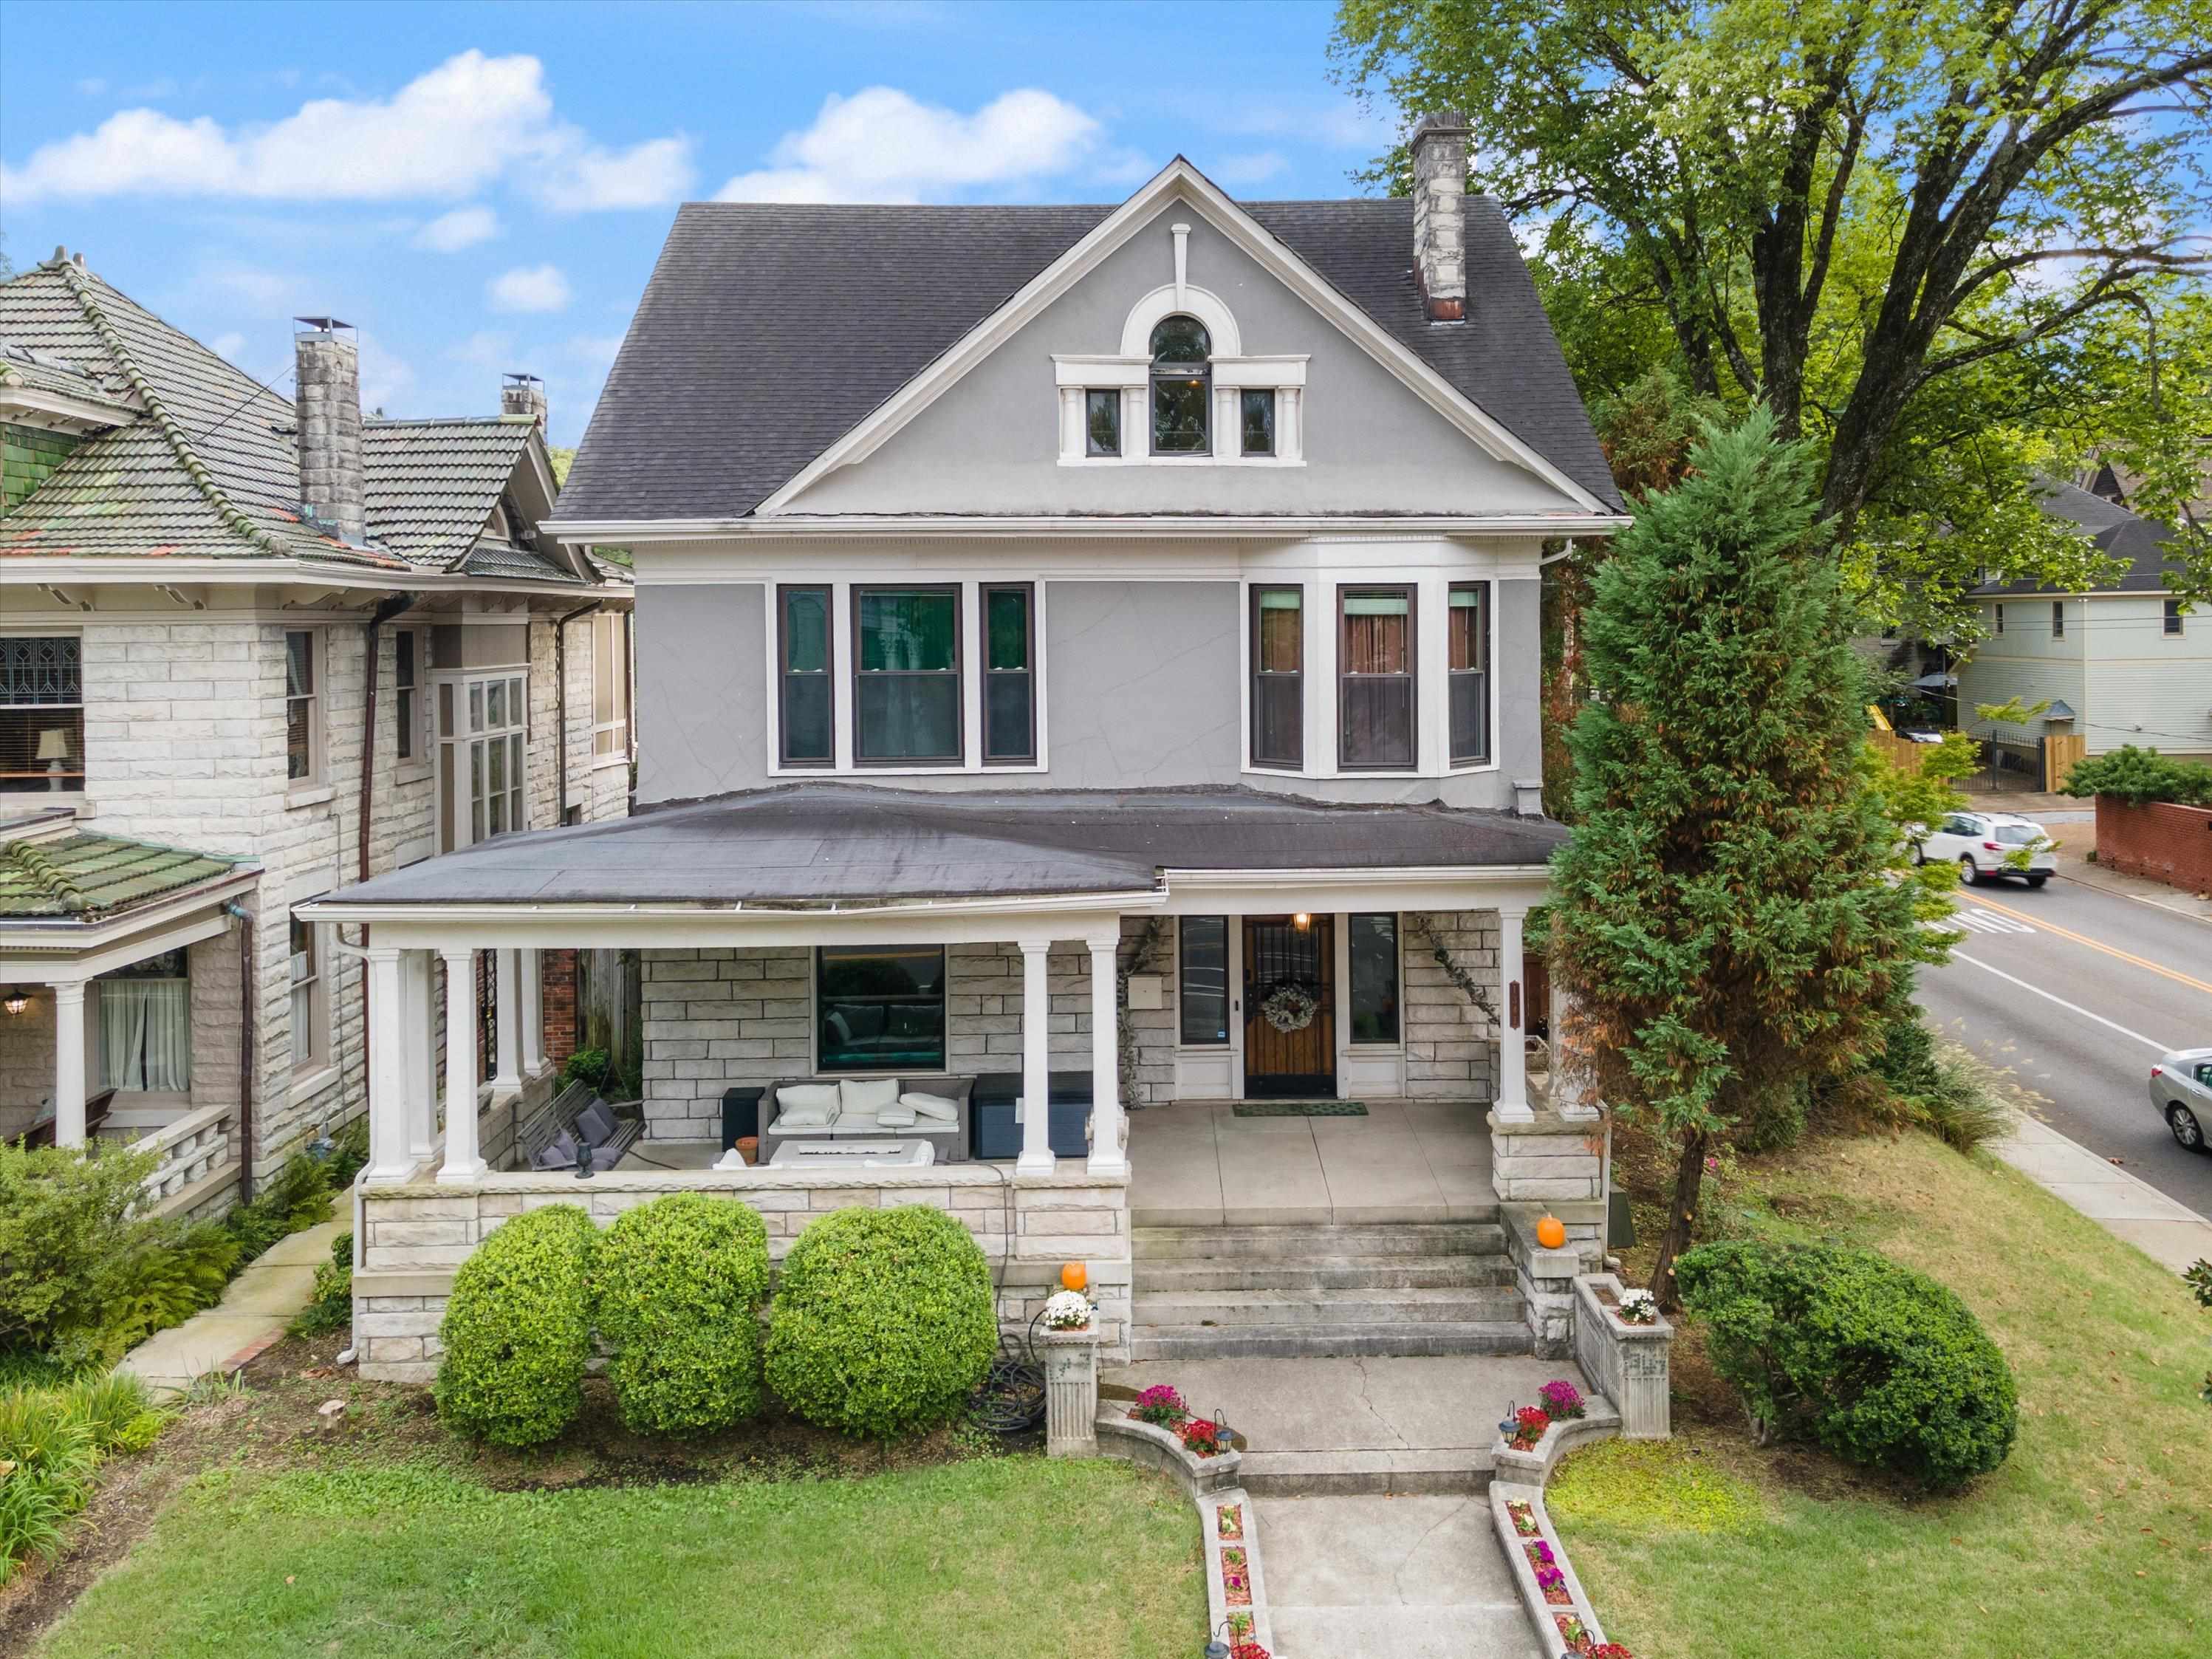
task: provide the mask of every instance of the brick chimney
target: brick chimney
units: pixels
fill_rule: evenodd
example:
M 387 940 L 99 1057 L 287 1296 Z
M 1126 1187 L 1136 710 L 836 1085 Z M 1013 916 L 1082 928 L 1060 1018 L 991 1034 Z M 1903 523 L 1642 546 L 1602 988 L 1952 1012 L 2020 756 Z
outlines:
M 542 431 L 546 428 L 548 415 L 548 404 L 543 381 L 537 376 L 513 372 L 503 376 L 501 390 L 501 411 L 503 417 L 525 416 L 531 418 Z
M 1416 123 L 1409 143 L 1413 178 L 1415 272 L 1431 322 L 1462 321 L 1466 308 L 1465 215 L 1468 126 L 1463 115 L 1454 111 L 1423 115 Z
M 351 325 L 333 318 L 295 318 L 296 402 L 301 501 L 311 516 L 334 528 L 345 542 L 357 544 L 366 540 L 364 471 L 357 343 Z

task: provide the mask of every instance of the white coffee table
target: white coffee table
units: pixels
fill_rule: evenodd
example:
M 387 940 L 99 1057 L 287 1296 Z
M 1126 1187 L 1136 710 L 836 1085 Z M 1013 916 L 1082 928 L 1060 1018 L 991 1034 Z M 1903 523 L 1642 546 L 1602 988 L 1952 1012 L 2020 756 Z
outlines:
M 934 1164 L 936 1146 L 927 1139 L 858 1139 L 848 1140 L 788 1140 L 780 1146 L 770 1160 L 769 1167 L 777 1169 L 823 1170 L 842 1168 L 922 1168 Z

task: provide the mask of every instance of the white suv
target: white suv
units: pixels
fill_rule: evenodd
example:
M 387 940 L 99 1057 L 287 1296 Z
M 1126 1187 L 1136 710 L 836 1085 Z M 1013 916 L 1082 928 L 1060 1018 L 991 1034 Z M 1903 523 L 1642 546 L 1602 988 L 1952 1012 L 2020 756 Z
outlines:
M 2018 815 L 1964 812 L 1951 814 L 1918 841 L 1915 848 L 1916 864 L 1933 860 L 1957 861 L 1962 884 L 1979 884 L 2007 876 L 2021 876 L 2031 888 L 2041 888 L 2056 870 L 2055 845 L 2041 826 Z

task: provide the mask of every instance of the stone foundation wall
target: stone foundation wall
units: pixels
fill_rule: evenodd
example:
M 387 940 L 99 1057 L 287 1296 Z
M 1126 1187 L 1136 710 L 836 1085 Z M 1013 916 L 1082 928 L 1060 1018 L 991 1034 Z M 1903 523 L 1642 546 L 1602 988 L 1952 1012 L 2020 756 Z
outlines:
M 1492 1182 L 1501 1200 L 1545 1203 L 1571 1203 L 1602 1199 L 1604 1127 L 1601 1120 L 1569 1120 L 1548 1109 L 1538 1108 L 1531 1123 L 1501 1123 L 1493 1113 L 1489 1115 L 1493 1157 Z
M 511 1216 L 551 1204 L 580 1204 L 604 1226 L 623 1212 L 672 1191 L 698 1191 L 746 1203 L 763 1216 L 773 1262 L 780 1263 L 793 1240 L 815 1219 L 836 1209 L 924 1203 L 948 1211 L 970 1230 L 994 1269 L 1002 1328 L 1021 1333 L 1058 1285 L 1061 1264 L 1081 1260 L 1088 1270 L 1104 1359 L 1127 1359 L 1131 1313 L 1131 1253 L 1126 1182 L 1074 1170 L 1049 1176 L 1016 1176 L 991 1166 L 967 1165 L 903 1171 L 610 1173 L 588 1181 L 520 1173 L 495 1175 L 466 1188 L 441 1187 L 430 1181 L 360 1188 L 354 1331 L 362 1376 L 375 1380 L 425 1382 L 434 1377 L 441 1352 L 438 1336 L 454 1272 L 483 1239 Z
M 1575 1279 L 1602 1267 L 1602 1204 L 1553 1205 L 1507 1204 L 1503 1206 L 1503 1219 L 1509 1254 L 1514 1264 L 1515 1281 L 1537 1357 L 1565 1358 L 1571 1353 L 1574 1339 L 1576 1309 Z M 1538 1243 L 1536 1224 L 1547 1211 L 1561 1219 L 1568 1234 L 1564 1247 L 1551 1249 Z

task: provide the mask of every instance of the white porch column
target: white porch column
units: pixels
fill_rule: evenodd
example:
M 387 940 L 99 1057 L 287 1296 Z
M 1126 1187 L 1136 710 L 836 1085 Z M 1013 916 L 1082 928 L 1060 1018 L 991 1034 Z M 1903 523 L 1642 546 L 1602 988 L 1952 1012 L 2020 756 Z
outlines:
M 1049 996 L 1048 967 L 1050 940 L 1018 940 L 1023 960 L 1023 1141 L 1016 1168 L 1018 1173 L 1051 1173 L 1055 1164 L 1049 1144 Z
M 441 1182 L 471 1182 L 488 1170 L 478 1152 L 477 1028 L 474 1005 L 474 951 L 466 949 L 442 952 L 447 969 L 447 1100 L 446 1158 L 437 1179 Z
M 55 1113 L 56 1146 L 66 1148 L 82 1148 L 86 1142 L 86 1073 L 85 984 L 84 981 L 51 982 L 55 1003 Z
M 373 1181 L 401 1181 L 412 1171 L 415 1161 L 410 1152 L 409 1095 L 410 1081 L 410 1054 L 404 1032 L 407 1011 L 403 990 L 402 951 L 396 947 L 371 945 L 363 951 L 368 991 L 368 1114 L 371 1155 L 367 1176 Z
M 402 952 L 401 974 L 403 1042 L 405 1052 L 405 1102 L 406 1146 L 410 1158 L 418 1163 L 429 1158 L 434 1150 L 437 1117 L 436 1024 L 434 1014 L 433 954 L 422 950 Z
M 495 1096 L 520 1091 L 523 1079 L 521 1062 L 522 1017 L 518 950 L 504 949 L 493 951 L 496 1025 L 496 1068 L 491 1083 Z
M 1528 1098 L 1525 1048 L 1527 1020 L 1522 970 L 1524 909 L 1500 908 L 1500 945 L 1499 1069 L 1493 1109 L 1499 1121 L 1531 1123 L 1534 1117 Z
M 534 1077 L 544 1066 L 542 981 L 539 951 L 526 947 L 516 951 L 519 993 L 521 1012 L 520 1038 L 520 1073 L 524 1078 Z
M 1092 1142 L 1086 1168 L 1093 1175 L 1125 1175 L 1129 1168 L 1122 1145 L 1123 1115 L 1118 1089 L 1119 1046 L 1117 979 L 1117 938 L 1089 939 L 1091 1011 L 1092 1031 Z

